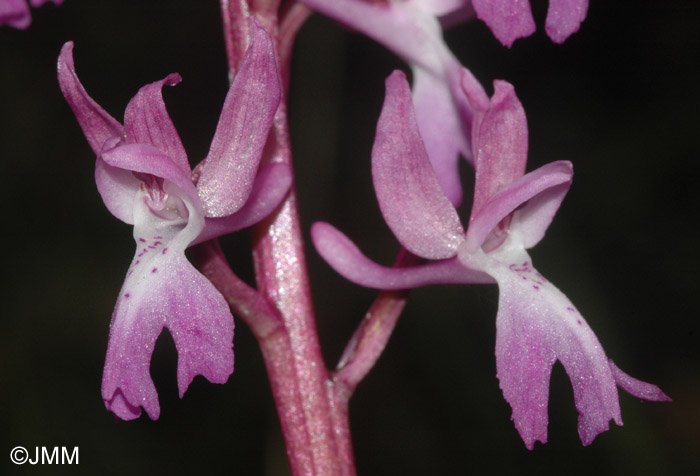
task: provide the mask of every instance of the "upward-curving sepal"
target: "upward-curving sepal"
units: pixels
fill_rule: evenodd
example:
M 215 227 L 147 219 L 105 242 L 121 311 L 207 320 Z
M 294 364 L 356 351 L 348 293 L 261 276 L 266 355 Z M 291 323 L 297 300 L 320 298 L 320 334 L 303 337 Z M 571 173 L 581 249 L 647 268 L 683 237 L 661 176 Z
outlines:
M 238 72 L 228 92 L 210 149 L 197 184 L 197 189 L 209 217 L 219 217 L 232 214 L 241 208 L 250 194 L 275 113 L 280 101 L 281 91 L 272 39 L 256 20 L 251 20 L 251 41 Z
M 122 125 L 95 102 L 87 93 L 76 75 L 73 58 L 73 42 L 66 42 L 62 48 L 58 61 L 58 78 L 60 87 L 68 103 L 76 117 L 90 146 L 96 154 L 100 153 L 106 141 L 113 138 L 124 138 L 124 131 Z
M 464 240 L 464 232 L 455 209 L 443 192 L 429 160 L 418 130 L 412 104 L 409 86 L 403 73 L 395 70 L 386 81 L 386 98 L 378 123 L 372 154 L 372 171 L 374 186 L 381 211 L 387 223 L 404 247 L 416 255 L 430 259 L 443 259 L 456 255 L 459 244 Z

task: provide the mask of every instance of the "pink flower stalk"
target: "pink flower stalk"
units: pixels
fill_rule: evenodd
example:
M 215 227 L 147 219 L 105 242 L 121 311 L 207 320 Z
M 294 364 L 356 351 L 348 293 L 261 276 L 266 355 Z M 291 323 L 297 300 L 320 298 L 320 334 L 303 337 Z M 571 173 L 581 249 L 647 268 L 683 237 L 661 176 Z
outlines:
M 348 238 L 329 224 L 316 222 L 311 230 L 316 249 L 336 271 L 357 284 L 383 289 L 402 289 L 436 283 L 497 283 L 499 287 L 496 347 L 497 373 L 504 396 L 513 409 L 512 419 L 527 447 L 533 449 L 535 441 L 546 442 L 549 383 L 553 363 L 560 361 L 569 375 L 579 416 L 578 429 L 583 444 L 588 446 L 599 433 L 608 430 L 610 418 L 621 425 L 617 386 L 642 399 L 658 401 L 670 400 L 659 388 L 626 375 L 607 358 L 598 340 L 586 322 L 567 297 L 536 270 L 526 250 L 540 241 L 571 184 L 573 166 L 567 161 L 554 162 L 526 174 L 527 128 L 525 113 L 510 84 L 496 80 L 494 96 L 490 99 L 465 89 L 476 112 L 472 133 L 476 174 L 474 201 L 468 229 L 465 233 L 455 209 L 443 191 L 431 166 L 417 126 L 408 84 L 403 73 L 396 71 L 387 80 L 387 93 L 372 152 L 372 174 L 379 204 L 385 220 L 401 244 L 412 253 L 432 262 L 414 267 L 386 268 L 367 259 Z
M 58 75 L 61 88 L 97 158 L 95 176 L 98 190 L 109 211 L 116 217 L 133 226 L 137 249 L 120 292 L 112 318 L 101 393 L 108 409 L 123 420 L 138 418 L 143 407 L 151 419 L 158 419 L 160 411 L 157 393 L 149 373 L 149 365 L 156 339 L 165 326 L 171 331 L 178 353 L 177 378 L 180 398 L 196 375 L 202 375 L 213 383 L 225 383 L 233 369 L 233 319 L 226 300 L 186 258 L 185 251 L 188 246 L 255 224 L 274 210 L 285 196 L 291 184 L 291 172 L 287 164 L 270 164 L 258 172 L 258 167 L 280 97 L 280 87 L 271 37 L 257 22 L 251 22 L 251 41 L 247 53 L 226 97 L 208 156 L 193 173 L 183 146 L 163 102 L 161 87 L 181 82 L 177 73 L 142 87 L 126 108 L 123 125 L 108 114 L 88 95 L 75 73 L 71 42 L 64 45 L 58 61 Z
M 535 31 L 536 27 L 528 0 L 471 0 L 477 16 L 487 24 L 499 41 L 509 48 L 516 39 L 529 36 Z M 588 7 L 588 0 L 550 0 L 545 25 L 545 30 L 550 38 L 557 43 L 563 43 L 569 36 L 577 31 L 586 16 Z
M 18 29 L 26 29 L 31 23 L 31 16 L 29 6 L 25 0 L 0 0 L 0 26 L 5 24 Z M 35 8 L 41 6 L 49 1 L 52 1 L 54 4 L 59 5 L 63 3 L 63 0 L 28 0 L 31 6 Z

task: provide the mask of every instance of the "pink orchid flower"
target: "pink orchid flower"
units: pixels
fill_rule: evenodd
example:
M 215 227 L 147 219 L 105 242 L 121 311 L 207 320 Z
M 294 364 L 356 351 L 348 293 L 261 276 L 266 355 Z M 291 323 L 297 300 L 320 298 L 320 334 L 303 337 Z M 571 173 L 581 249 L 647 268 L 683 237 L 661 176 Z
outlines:
M 88 95 L 75 73 L 71 42 L 63 46 L 58 63 L 58 75 L 61 88 L 97 158 L 95 176 L 98 190 L 107 208 L 115 217 L 134 226 L 136 253 L 129 268 L 113 314 L 101 393 L 108 409 L 123 420 L 136 419 L 144 408 L 151 419 L 158 419 L 160 411 L 157 393 L 149 373 L 149 365 L 156 339 L 165 326 L 171 331 L 178 353 L 177 378 L 180 398 L 196 375 L 202 375 L 213 383 L 225 383 L 233 369 L 233 319 L 226 299 L 186 260 L 185 249 L 192 245 L 254 224 L 272 212 L 284 197 L 291 184 L 291 172 L 286 164 L 271 164 L 257 172 L 263 150 L 280 98 L 280 87 L 271 37 L 257 23 L 252 22 L 250 47 L 226 97 L 208 156 L 193 174 L 183 145 L 163 102 L 162 86 L 178 84 L 181 76 L 174 74 L 142 87 L 126 108 L 123 125 L 108 114 Z
M 26 29 L 31 23 L 31 16 L 29 6 L 25 0 L 0 0 L 0 26 L 5 24 L 18 29 Z M 64 0 L 28 0 L 32 7 L 39 7 L 50 1 L 57 5 L 62 4 Z
M 497 38 L 509 48 L 516 39 L 529 36 L 535 31 L 536 27 L 528 0 L 471 0 L 472 4 L 477 16 L 487 24 Z M 545 30 L 550 38 L 557 43 L 563 43 L 569 36 L 577 31 L 586 16 L 588 8 L 588 0 L 550 0 L 545 25 Z
M 526 174 L 527 128 L 525 113 L 510 84 L 497 80 L 492 99 L 465 89 L 476 111 L 472 134 L 476 175 L 474 201 L 468 229 L 465 233 L 455 209 L 444 193 L 431 166 L 417 126 L 408 84 L 403 73 L 396 71 L 387 80 L 387 95 L 379 121 L 372 153 L 372 173 L 380 209 L 387 223 L 401 244 L 413 254 L 431 261 L 427 264 L 411 267 L 388 268 L 369 261 L 347 237 L 327 223 L 315 223 L 311 231 L 316 249 L 333 268 L 348 279 L 362 285 L 382 289 L 403 289 L 438 283 L 497 283 L 499 288 L 496 347 L 497 373 L 505 398 L 512 407 L 514 423 L 527 447 L 533 449 L 535 441 L 547 442 L 547 407 L 551 369 L 558 359 L 570 377 L 579 416 L 578 428 L 582 443 L 588 446 L 599 433 L 608 430 L 610 418 L 621 425 L 617 386 L 642 399 L 660 401 L 670 400 L 659 388 L 626 375 L 607 358 L 595 334 L 567 297 L 537 271 L 526 251 L 540 241 L 571 184 L 573 166 L 567 161 L 554 162 Z

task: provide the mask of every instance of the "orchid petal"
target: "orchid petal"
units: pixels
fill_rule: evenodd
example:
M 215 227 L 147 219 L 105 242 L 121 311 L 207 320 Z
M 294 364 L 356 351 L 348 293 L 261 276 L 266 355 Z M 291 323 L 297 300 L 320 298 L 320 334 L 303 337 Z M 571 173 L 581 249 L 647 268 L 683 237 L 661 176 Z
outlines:
M 106 141 L 115 137 L 122 138 L 124 134 L 122 125 L 97 104 L 87 93 L 76 75 L 72 53 L 73 43 L 68 41 L 62 48 L 58 62 L 58 78 L 60 87 L 67 101 L 74 113 L 90 146 L 96 154 L 100 153 Z
M 258 174 L 252 191 L 246 203 L 241 209 L 229 216 L 217 218 L 206 218 L 204 229 L 197 239 L 193 241 L 193 245 L 236 231 L 249 227 L 265 218 L 275 210 L 286 196 L 292 183 L 292 171 L 288 164 L 278 163 L 271 163 L 264 167 Z
M 496 354 L 497 374 L 505 398 L 513 409 L 512 419 L 527 447 L 533 449 L 535 441 L 546 442 L 547 436 L 549 382 L 553 364 L 558 360 L 562 363 L 572 383 L 575 402 L 579 414 L 578 429 L 583 445 L 591 444 L 596 435 L 608 429 L 610 419 L 622 425 L 615 379 L 599 341 L 583 318 L 565 296 L 533 268 L 527 253 L 521 250 L 508 259 L 498 262 L 494 259 L 485 269 L 499 282 L 499 306 L 497 320 Z
M 375 140 L 372 151 L 372 170 L 374 185 L 381 211 L 388 225 L 402 244 L 415 255 L 430 259 L 442 259 L 454 256 L 460 243 L 464 240 L 464 233 L 456 211 L 442 190 L 430 163 L 419 133 L 413 109 L 409 87 L 404 74 L 396 70 L 386 81 L 386 99 L 378 122 Z
M 120 294 L 112 321 L 102 387 L 102 393 L 106 406 L 121 419 L 130 420 L 139 416 L 143 407 L 151 419 L 158 419 L 160 411 L 157 394 L 149 373 L 150 360 L 156 340 L 164 326 L 171 331 L 178 353 L 178 387 L 181 398 L 195 375 L 201 374 L 214 383 L 224 383 L 233 370 L 233 320 L 226 301 L 206 278 L 196 271 L 184 256 L 182 250 L 169 249 L 161 244 L 150 250 L 153 258 L 149 260 L 135 258 Z
M 497 192 L 521 177 L 525 171 L 527 159 L 528 137 L 527 120 L 522 105 L 515 94 L 513 86 L 504 81 L 494 81 L 494 94 L 486 110 L 476 109 L 472 133 L 472 140 L 475 157 L 475 187 L 472 216 L 478 213 L 483 205 Z M 475 103 L 479 100 L 474 98 Z M 469 91 L 464 92 L 469 95 Z
M 184 172 L 171 158 L 155 147 L 145 144 L 124 144 L 105 150 L 100 155 L 101 159 L 109 166 L 143 174 L 149 174 L 166 180 L 174 184 L 186 194 L 195 203 L 199 203 L 197 193 L 188 173 Z
M 658 386 L 641 381 L 628 375 L 616 366 L 612 360 L 609 360 L 611 371 L 617 385 L 624 389 L 625 391 L 638 398 L 650 401 L 661 401 L 670 402 L 671 398 L 664 394 L 662 390 Z
M 549 37 L 556 43 L 562 43 L 572 34 L 578 31 L 580 26 L 587 14 L 588 4 L 588 0 L 549 0 L 549 5 L 547 15 L 545 22 L 545 29 Z
M 510 47 L 516 39 L 529 36 L 534 32 L 536 28 L 528 0 L 471 0 L 478 18 L 485 22 L 499 41 L 506 46 Z
M 411 267 L 386 267 L 373 262 L 364 255 L 348 237 L 327 223 L 317 222 L 312 226 L 311 234 L 314 245 L 319 253 L 333 269 L 350 281 L 368 287 L 386 290 L 408 289 L 433 284 L 470 284 L 493 283 L 492 279 L 485 273 L 465 267 L 454 258 Z
M 164 85 L 177 85 L 181 80 L 180 74 L 175 73 L 168 75 L 165 79 L 143 86 L 127 105 L 124 116 L 124 126 L 128 143 L 139 143 L 152 145 L 170 157 L 185 173 L 189 174 L 191 170 L 185 149 L 163 102 L 162 89 Z
M 21 29 L 27 28 L 31 23 L 31 16 L 29 8 L 25 0 L 6 0 L 1 2 L 0 3 L 0 26 L 6 24 L 14 28 Z
M 276 67 L 276 62 L 272 40 L 269 34 L 254 20 L 251 24 L 251 41 L 240 68 L 227 94 L 217 128 L 197 186 L 198 191 L 209 217 L 218 217 L 232 214 L 244 205 L 252 189 L 258 167 L 273 119 L 281 98 L 281 88 Z
M 413 68 L 413 100 L 417 124 L 429 158 L 444 193 L 454 205 L 458 205 L 462 200 L 462 189 L 458 167 L 458 161 L 460 153 L 467 158 L 470 154 L 469 139 L 466 135 L 460 112 L 449 86 L 445 80 L 419 68 Z
M 506 217 L 522 205 L 525 204 L 514 216 L 510 231 L 519 233 L 519 241 L 527 248 L 533 246 L 542 238 L 554 215 L 570 186 L 573 171 L 571 163 L 567 161 L 557 161 L 541 167 L 523 176 L 493 196 L 471 219 L 465 245 L 467 251 L 474 252 L 480 247 L 493 229 Z

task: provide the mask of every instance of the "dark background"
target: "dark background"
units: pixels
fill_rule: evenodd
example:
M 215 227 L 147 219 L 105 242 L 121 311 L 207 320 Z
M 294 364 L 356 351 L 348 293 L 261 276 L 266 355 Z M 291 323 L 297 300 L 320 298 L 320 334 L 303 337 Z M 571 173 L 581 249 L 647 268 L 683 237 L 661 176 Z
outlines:
M 510 410 L 499 391 L 493 354 L 496 287 L 442 286 L 416 290 L 384 355 L 350 402 L 358 472 L 362 475 L 571 474 L 685 475 L 700 470 L 700 388 L 698 352 L 698 242 L 700 95 L 700 6 L 694 1 L 593 1 L 581 31 L 561 46 L 550 43 L 543 31 L 546 1 L 533 2 L 539 32 L 506 50 L 479 20 L 460 25 L 447 33 L 447 40 L 461 61 L 490 89 L 493 78 L 513 82 L 529 116 L 531 169 L 555 159 L 570 159 L 576 167 L 574 183 L 544 241 L 531 253 L 539 270 L 566 293 L 586 317 L 611 358 L 633 376 L 658 384 L 675 400 L 670 405 L 643 402 L 620 392 L 624 427 L 613 426 L 589 447 L 579 445 L 571 387 L 560 365 L 555 366 L 551 389 L 549 443 L 527 451 L 510 421 Z M 259 351 L 246 326 L 236 320 L 236 371 L 226 385 L 213 385 L 198 376 L 182 401 L 176 397 L 174 345 L 166 332 L 158 342 L 151 369 L 161 399 L 162 415 L 159 421 L 116 422 L 101 403 L 100 386 L 110 315 L 133 250 L 131 228 L 109 215 L 96 191 L 93 176 L 94 158 L 55 80 L 55 63 L 62 43 L 74 39 L 76 68 L 89 93 L 117 119 L 139 87 L 177 70 L 185 80 L 164 96 L 193 164 L 206 155 L 228 84 L 217 1 L 211 0 L 108 1 L 68 0 L 59 8 L 49 5 L 33 11 L 34 22 L 26 32 L 0 27 L 0 155 L 2 162 L 3 309 L 0 320 L 0 461 L 2 474 L 193 474 L 286 475 L 283 446 Z M 299 34 L 292 81 L 291 132 L 304 229 L 317 219 L 330 221 L 349 234 L 374 260 L 390 263 L 398 245 L 380 217 L 371 187 L 369 153 L 383 94 L 383 79 L 396 67 L 406 67 L 383 48 L 316 15 Z M 377 293 L 343 281 L 309 248 L 309 261 L 321 339 L 329 366 L 334 366 L 349 335 Z M 80 466 L 13 466 L 8 460 L 11 447 L 80 446 Z M 251 279 L 246 233 L 222 240 L 236 271 Z

